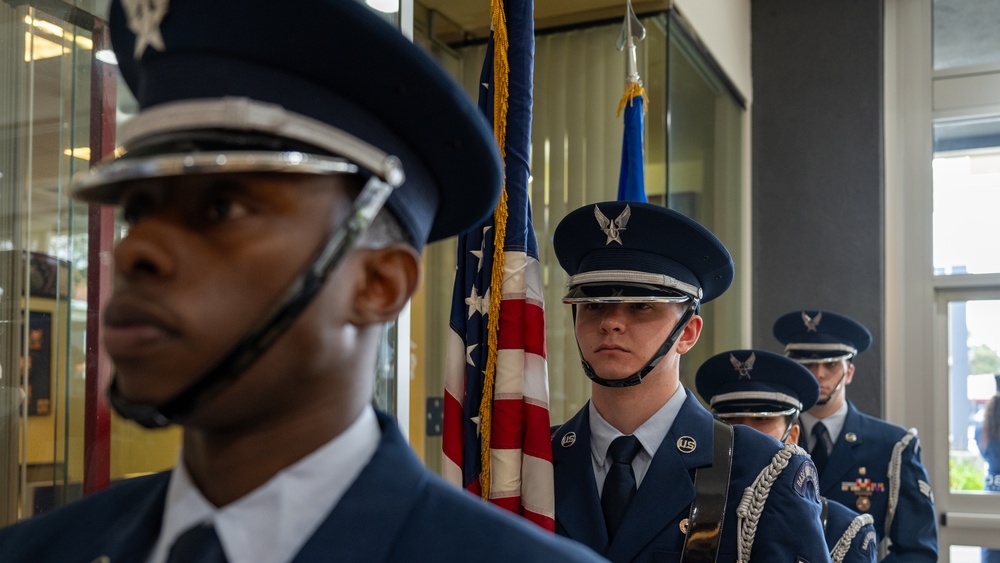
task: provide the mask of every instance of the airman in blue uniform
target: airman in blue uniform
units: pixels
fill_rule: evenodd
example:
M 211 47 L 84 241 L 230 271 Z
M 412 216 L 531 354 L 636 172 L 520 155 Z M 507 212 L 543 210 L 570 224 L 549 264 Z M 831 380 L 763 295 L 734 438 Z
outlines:
M 871 346 L 872 337 L 867 328 L 851 318 L 830 311 L 800 310 L 782 315 L 773 325 L 774 336 L 785 346 L 784 354 L 808 368 L 820 385 L 820 395 L 816 405 L 801 416 L 803 429 L 800 444 L 810 452 L 820 472 L 821 494 L 873 517 L 879 540 L 879 560 L 895 562 L 937 562 L 937 530 L 933 497 L 927 473 L 921 461 L 919 441 L 916 428 L 905 429 L 860 412 L 846 398 L 846 389 L 855 375 L 854 357 Z
M 733 261 L 722 243 L 700 224 L 672 210 L 644 203 L 604 202 L 579 208 L 562 219 L 554 234 L 554 250 L 569 278 L 565 302 L 572 305 L 583 371 L 592 382 L 592 400 L 553 434 L 556 532 L 581 542 L 615 562 L 666 561 L 830 561 L 821 526 L 815 467 L 797 445 L 785 446 L 775 439 L 744 426 L 734 427 L 716 420 L 679 381 L 679 358 L 696 344 L 703 325 L 698 306 L 721 295 L 733 281 Z
M 716 417 L 732 424 L 745 424 L 789 444 L 797 444 L 800 431 L 798 422 L 801 412 L 812 407 L 818 398 L 819 385 L 806 368 L 785 356 L 761 350 L 733 350 L 713 356 L 699 368 L 696 377 L 696 386 L 700 395 L 710 406 Z M 823 509 L 821 517 L 833 563 L 872 563 L 876 562 L 877 540 L 871 515 L 861 515 L 835 501 L 821 498 Z
M 147 427 L 183 425 L 183 455 L 174 470 L 124 482 L 55 511 L 0 531 L 0 559 L 5 563 L 231 561 L 295 562 L 486 561 L 599 561 L 594 553 L 484 502 L 431 474 L 417 459 L 391 417 L 371 407 L 377 348 L 385 324 L 395 319 L 418 285 L 422 245 L 466 231 L 492 212 L 500 192 L 501 166 L 493 135 L 479 111 L 434 60 L 358 2 L 343 0 L 114 0 L 109 29 L 121 72 L 142 110 L 121 129 L 122 156 L 105 162 L 77 182 L 77 196 L 86 202 L 119 206 L 129 231 L 113 252 L 116 279 L 103 314 L 103 343 L 115 365 L 109 400 L 119 414 Z

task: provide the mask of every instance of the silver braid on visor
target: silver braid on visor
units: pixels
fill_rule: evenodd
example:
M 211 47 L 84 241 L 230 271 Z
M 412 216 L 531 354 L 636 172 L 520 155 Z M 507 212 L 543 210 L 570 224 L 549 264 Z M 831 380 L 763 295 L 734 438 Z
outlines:
M 683 302 L 689 299 L 701 300 L 703 295 L 702 289 L 669 276 L 658 274 L 626 270 L 599 270 L 573 275 L 567 281 L 568 292 L 564 299 L 564 303 L 598 302 Z M 585 292 L 586 286 L 621 286 L 637 288 L 646 288 L 650 290 L 650 296 L 610 296 L 588 297 Z
M 123 183 L 144 178 L 213 173 L 272 172 L 324 174 L 368 172 L 395 187 L 401 186 L 406 177 L 398 159 L 338 128 L 284 109 L 278 105 L 232 97 L 228 98 L 173 102 L 145 110 L 122 126 L 122 154 L 117 158 L 103 162 L 74 178 L 74 195 L 80 199 L 112 204 L 117 203 Z M 155 154 L 143 154 L 145 149 L 164 139 L 193 138 L 197 140 L 201 132 L 226 131 L 283 140 L 314 150 L 242 150 L 236 149 L 182 150 L 162 150 Z M 308 154 L 313 152 L 327 152 L 337 157 Z
M 725 403 L 747 403 L 751 402 L 762 403 L 769 403 L 781 405 L 786 405 L 792 410 L 801 410 L 802 404 L 798 399 L 785 393 L 761 391 L 740 391 L 736 392 L 718 394 L 710 399 L 710 405 L 714 408 L 720 406 Z M 791 412 L 779 412 L 781 413 L 762 414 L 742 414 L 738 416 L 776 416 L 780 414 L 791 414 Z
M 788 343 L 785 348 L 785 355 L 802 364 L 825 363 L 831 363 L 846 359 L 850 359 L 857 355 L 858 350 L 852 346 L 846 344 L 834 343 Z M 834 356 L 813 358 L 814 357 L 800 357 L 800 354 L 807 353 L 816 353 L 819 352 L 842 352 Z

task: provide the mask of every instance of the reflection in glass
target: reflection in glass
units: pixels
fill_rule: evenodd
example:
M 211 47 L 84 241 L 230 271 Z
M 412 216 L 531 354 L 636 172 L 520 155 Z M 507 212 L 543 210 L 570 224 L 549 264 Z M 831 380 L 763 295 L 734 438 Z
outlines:
M 665 199 L 647 187 L 651 203 L 658 200 L 667 206 L 696 220 L 713 232 L 726 246 L 737 265 L 745 262 L 740 243 L 743 234 L 742 173 L 740 154 L 743 134 L 743 101 L 721 76 L 712 70 L 711 61 L 702 55 L 702 49 L 677 18 L 670 18 L 667 53 L 668 82 L 666 122 L 669 126 L 661 140 L 667 153 L 666 168 L 647 163 L 647 175 L 657 171 L 666 176 Z M 741 337 L 743 283 L 738 275 L 730 289 L 719 299 L 703 306 L 700 313 L 707 329 L 702 332 L 698 345 L 683 356 L 681 362 L 681 381 L 692 388 L 694 370 L 718 350 L 738 347 Z
M 91 32 L 31 6 L 0 6 L 0 101 L 0 117 L 5 133 L 0 141 L 0 271 L 0 507 L 0 526 L 43 512 L 79 496 L 83 472 L 83 369 L 85 298 L 86 240 L 85 217 L 66 203 L 70 175 L 88 165 L 90 63 L 93 47 Z
M 1000 490 L 1000 371 L 1000 325 L 996 321 L 1000 312 L 1000 301 L 954 301 L 948 305 L 950 385 L 951 398 L 949 479 L 951 491 L 972 491 L 995 492 Z

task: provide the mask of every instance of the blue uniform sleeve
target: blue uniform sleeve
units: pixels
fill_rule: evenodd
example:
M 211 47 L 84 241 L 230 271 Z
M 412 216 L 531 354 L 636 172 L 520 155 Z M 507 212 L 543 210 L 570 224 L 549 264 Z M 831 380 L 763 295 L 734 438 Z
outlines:
M 873 517 L 869 514 L 860 514 L 838 502 L 831 500 L 827 500 L 827 517 L 825 525 L 826 541 L 834 563 L 873 563 L 877 562 L 878 544 L 878 537 L 873 524 Z
M 811 563 L 831 561 L 821 522 L 821 506 L 819 500 L 818 475 L 812 461 L 805 455 L 798 454 L 792 456 L 770 490 L 757 528 L 750 561 L 793 561 L 804 560 Z
M 877 535 L 872 524 L 866 524 L 859 529 L 851 542 L 848 550 L 844 553 L 842 558 L 836 558 L 840 554 L 833 553 L 830 555 L 834 556 L 834 563 L 877 563 Z
M 900 472 L 899 495 L 894 517 L 888 534 L 889 541 L 887 557 L 882 561 L 899 563 L 936 562 L 938 550 L 936 516 L 928 475 L 921 461 L 919 439 L 915 437 L 902 453 Z

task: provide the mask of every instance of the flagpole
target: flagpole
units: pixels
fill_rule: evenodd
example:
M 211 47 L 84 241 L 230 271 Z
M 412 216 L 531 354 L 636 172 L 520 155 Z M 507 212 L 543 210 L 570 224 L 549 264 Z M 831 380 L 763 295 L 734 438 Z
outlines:
M 451 482 L 550 531 L 554 531 L 554 491 L 550 434 L 542 277 L 528 191 L 534 49 L 533 0 L 491 0 L 492 33 L 479 79 L 479 108 L 493 123 L 497 146 L 504 159 L 503 197 L 494 215 L 459 237 L 446 364 L 442 430 L 442 474 Z
M 631 5 L 631 0 L 627 0 L 623 25 L 617 41 L 617 49 L 626 51 L 626 87 L 618 107 L 617 115 L 621 116 L 625 111 L 622 150 L 622 159 L 619 179 L 618 200 L 627 201 L 646 202 L 647 198 L 645 190 L 643 144 L 644 116 L 646 111 L 645 94 L 639 74 L 637 60 L 637 43 L 645 38 L 646 30 L 636 16 Z
M 617 115 L 620 116 L 626 105 L 630 103 L 633 99 L 640 96 L 645 98 L 645 94 L 638 71 L 637 58 L 637 42 L 645 39 L 646 31 L 636 16 L 632 7 L 631 0 L 626 0 L 626 12 L 622 28 L 617 41 L 617 48 L 621 50 L 626 49 L 626 89 L 618 108 Z

